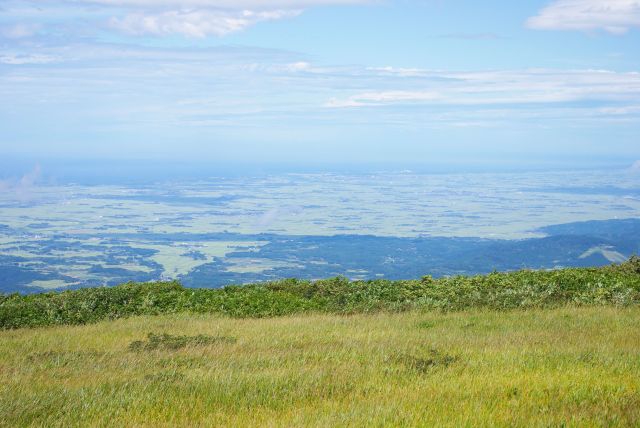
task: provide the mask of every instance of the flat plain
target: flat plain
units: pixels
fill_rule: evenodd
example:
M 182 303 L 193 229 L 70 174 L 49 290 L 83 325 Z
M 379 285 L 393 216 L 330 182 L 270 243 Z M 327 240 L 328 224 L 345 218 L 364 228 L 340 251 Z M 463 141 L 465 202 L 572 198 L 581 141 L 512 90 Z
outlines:
M 621 261 L 639 251 L 636 228 L 620 227 L 614 236 L 602 236 L 598 227 L 580 231 L 580 240 L 556 239 L 555 243 L 535 241 L 551 236 L 542 228 L 569 223 L 640 218 L 640 193 L 636 177 L 626 171 L 439 174 L 395 172 L 368 174 L 278 174 L 250 177 L 211 177 L 199 180 L 110 185 L 64 184 L 35 186 L 20 193 L 0 193 L 0 291 L 26 293 L 175 278 L 192 287 L 215 287 L 290 277 L 318 279 L 342 274 L 353 279 L 387 278 L 402 279 L 428 274 L 436 276 L 483 273 L 498 270 L 600 265 Z M 488 241 L 503 247 L 486 249 Z M 563 230 L 553 236 L 567 235 Z M 522 245 L 515 251 L 510 245 Z

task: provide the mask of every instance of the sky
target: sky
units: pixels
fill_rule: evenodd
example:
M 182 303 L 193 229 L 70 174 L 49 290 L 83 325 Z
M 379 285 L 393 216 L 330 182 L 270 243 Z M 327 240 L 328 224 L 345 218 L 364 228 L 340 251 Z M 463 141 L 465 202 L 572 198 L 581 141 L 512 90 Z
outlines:
M 0 13 L 0 156 L 39 159 L 145 159 L 224 162 L 427 163 L 484 162 L 488 164 L 561 163 L 583 166 L 608 162 L 632 165 L 640 159 L 640 0 L 181 0 L 1 0 Z

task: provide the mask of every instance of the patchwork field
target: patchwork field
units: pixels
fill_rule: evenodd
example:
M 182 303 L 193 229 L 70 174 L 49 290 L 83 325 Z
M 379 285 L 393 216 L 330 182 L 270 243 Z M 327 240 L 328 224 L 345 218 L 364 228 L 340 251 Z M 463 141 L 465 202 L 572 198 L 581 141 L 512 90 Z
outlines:
M 56 184 L 29 187 L 28 191 L 0 192 L 0 291 L 30 293 L 58 289 L 113 285 L 128 281 L 176 279 L 192 287 L 214 287 L 291 277 L 314 279 L 343 275 L 356 279 L 380 278 L 401 279 L 430 274 L 435 276 L 484 273 L 494 270 L 602 265 L 623 260 L 640 249 L 637 238 L 640 227 L 640 194 L 635 177 L 623 171 L 474 174 L 423 174 L 408 171 L 365 174 L 278 174 L 250 177 L 211 177 L 195 180 L 112 185 Z M 563 225 L 594 220 L 601 222 L 567 237 Z M 617 225 L 616 233 L 600 234 L 609 223 Z M 620 223 L 623 219 L 636 220 L 636 224 Z M 561 228 L 555 233 L 547 232 L 548 227 Z
M 0 332 L 0 426 L 23 426 L 367 426 L 638 426 L 640 417 L 640 308 L 591 307 L 497 312 L 475 310 L 449 314 L 416 311 L 400 314 L 351 315 L 304 315 L 265 319 L 234 319 L 211 315 L 186 314 L 151 317 L 137 317 L 82 326 L 11 330 Z

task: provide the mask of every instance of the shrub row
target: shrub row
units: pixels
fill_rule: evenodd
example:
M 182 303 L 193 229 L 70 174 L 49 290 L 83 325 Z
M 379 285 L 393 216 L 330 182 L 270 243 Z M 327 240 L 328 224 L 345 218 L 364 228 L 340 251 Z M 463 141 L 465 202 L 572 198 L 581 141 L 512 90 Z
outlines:
M 266 283 L 227 287 L 219 289 L 187 289 L 177 282 L 129 283 L 114 287 L 88 288 L 79 290 L 26 295 L 0 295 L 0 329 L 57 325 L 83 324 L 138 315 L 152 315 L 182 312 L 203 313 L 216 313 L 234 317 L 269 317 L 308 312 L 321 312 L 347 314 L 417 309 L 453 311 L 474 308 L 485 308 L 495 310 L 523 308 L 542 308 L 569 305 L 607 305 L 626 306 L 640 304 L 640 258 L 633 257 L 626 263 L 599 268 L 574 268 L 546 271 L 523 270 L 514 272 L 472 276 L 458 276 L 436 279 L 426 276 L 418 280 L 390 280 L 350 281 L 343 277 L 314 281 L 287 279 Z

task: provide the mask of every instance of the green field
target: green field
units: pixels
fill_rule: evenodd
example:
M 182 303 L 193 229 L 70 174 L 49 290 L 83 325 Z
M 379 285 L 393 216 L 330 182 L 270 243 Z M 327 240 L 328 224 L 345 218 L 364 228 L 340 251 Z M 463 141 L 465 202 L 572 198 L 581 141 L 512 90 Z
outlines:
M 302 315 L 264 319 L 235 319 L 213 315 L 182 314 L 152 317 L 137 317 L 82 326 L 11 330 L 0 332 L 0 425 L 7 426 L 363 426 L 636 426 L 640 421 L 640 308 L 589 307 L 497 312 L 493 311 L 379 313 L 370 315 Z M 153 337 L 146 343 L 148 333 L 176 335 Z

